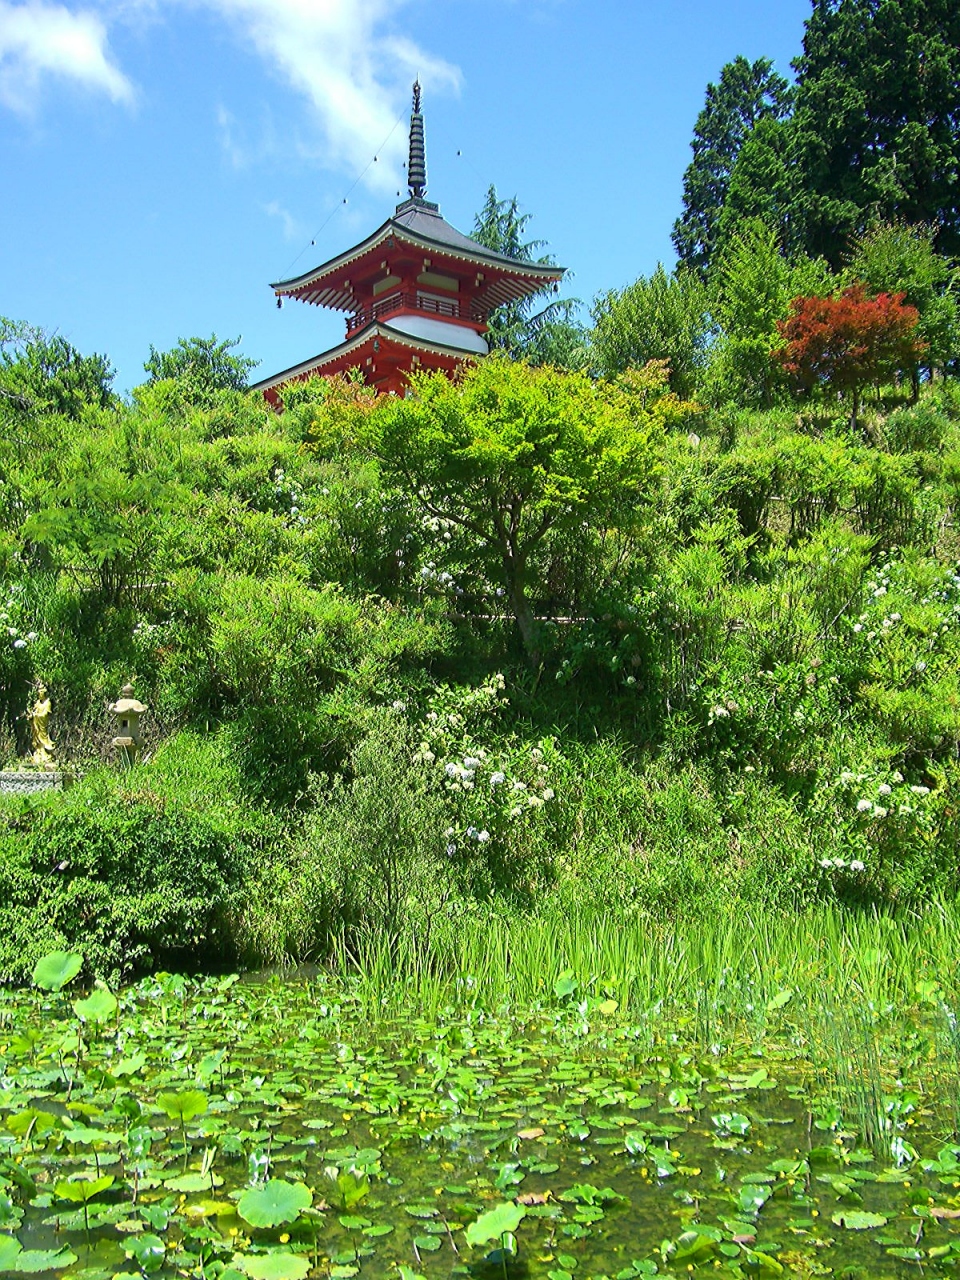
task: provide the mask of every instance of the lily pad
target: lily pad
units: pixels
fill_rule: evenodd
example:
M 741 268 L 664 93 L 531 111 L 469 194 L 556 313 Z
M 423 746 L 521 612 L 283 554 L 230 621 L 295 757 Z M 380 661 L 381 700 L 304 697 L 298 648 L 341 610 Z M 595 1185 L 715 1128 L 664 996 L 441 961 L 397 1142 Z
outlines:
M 234 1259 L 234 1264 L 252 1280 L 304 1280 L 311 1269 L 310 1260 L 286 1250 L 277 1250 L 263 1255 L 249 1256 Z
M 832 1214 L 832 1222 L 836 1225 L 852 1230 L 860 1230 L 878 1228 L 886 1225 L 888 1221 L 887 1217 L 881 1214 L 862 1211 L 852 1211 L 842 1210 Z
M 23 1250 L 16 1256 L 13 1267 L 18 1273 L 35 1274 L 43 1272 L 63 1269 L 74 1265 L 78 1260 L 78 1256 L 71 1250 L 65 1247 L 59 1250 Z
M 240 1197 L 237 1208 L 239 1216 L 251 1225 L 258 1228 L 268 1228 L 295 1221 L 303 1211 L 312 1204 L 312 1193 L 303 1183 L 290 1183 L 280 1179 L 270 1179 L 264 1186 L 248 1189 Z

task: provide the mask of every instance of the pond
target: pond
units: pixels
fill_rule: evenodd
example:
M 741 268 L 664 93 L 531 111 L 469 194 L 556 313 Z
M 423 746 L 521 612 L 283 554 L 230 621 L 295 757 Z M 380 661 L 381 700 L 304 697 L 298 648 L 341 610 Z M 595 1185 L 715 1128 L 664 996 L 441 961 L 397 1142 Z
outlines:
M 757 1041 L 698 1043 L 675 1024 L 632 1026 L 611 999 L 588 1001 L 561 983 L 539 1008 L 493 1012 L 476 1005 L 445 1017 L 419 1017 L 414 1007 L 376 1017 L 344 984 L 320 975 L 281 982 L 157 975 L 114 996 L 102 988 L 73 998 L 53 976 L 45 992 L 0 992 L 0 1274 L 45 1274 L 66 1280 L 185 1275 L 243 1280 L 361 1277 L 583 1280 L 686 1275 L 899 1277 L 950 1271 L 960 1263 L 960 1143 L 956 1138 L 956 1078 L 931 1059 L 921 1027 L 891 1043 L 869 1040 L 832 1072 L 811 1054 L 807 1036 L 786 1016 Z

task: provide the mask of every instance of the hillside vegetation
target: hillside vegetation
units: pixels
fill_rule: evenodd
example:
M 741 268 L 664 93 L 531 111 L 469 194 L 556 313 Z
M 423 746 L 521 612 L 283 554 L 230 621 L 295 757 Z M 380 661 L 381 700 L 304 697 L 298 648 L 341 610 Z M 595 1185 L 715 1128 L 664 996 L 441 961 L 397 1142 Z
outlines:
M 657 919 L 838 900 L 849 906 L 922 903 L 960 888 L 956 791 L 960 731 L 960 554 L 954 520 L 960 482 L 960 387 L 950 378 L 869 389 L 856 421 L 828 383 L 765 409 L 742 409 L 709 394 L 710 366 L 684 400 L 670 388 L 664 363 L 594 377 L 492 357 L 458 383 L 426 378 L 410 400 L 374 399 L 359 384 L 316 381 L 292 389 L 279 416 L 254 395 L 182 367 L 174 378 L 155 376 L 124 403 L 102 389 L 110 370 L 62 353 L 37 372 L 39 337 L 7 346 L 0 519 L 2 736 L 7 766 L 27 753 L 25 710 L 39 681 L 50 687 L 59 757 L 79 778 L 65 793 L 4 801 L 0 818 L 0 973 L 22 979 L 42 952 L 70 943 L 104 973 L 162 961 L 318 959 L 368 933 L 426 943 L 441 922 L 527 913 Z M 143 763 L 124 771 L 111 759 L 108 705 L 128 678 L 149 708 Z

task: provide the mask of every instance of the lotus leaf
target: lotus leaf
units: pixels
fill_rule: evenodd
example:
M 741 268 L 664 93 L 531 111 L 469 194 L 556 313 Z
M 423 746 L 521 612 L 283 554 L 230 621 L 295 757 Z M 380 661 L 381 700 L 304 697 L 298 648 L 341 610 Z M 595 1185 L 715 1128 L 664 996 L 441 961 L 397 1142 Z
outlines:
M 143 1271 L 149 1274 L 162 1268 L 166 1253 L 164 1242 L 157 1236 L 152 1234 L 145 1234 L 128 1241 L 125 1246 L 128 1256 L 134 1258 Z
M 59 1121 L 57 1117 L 48 1112 L 32 1108 L 27 1108 L 8 1117 L 5 1123 L 8 1130 L 17 1136 L 23 1138 L 29 1133 L 35 1136 L 39 1136 L 59 1126 Z
M 554 993 L 558 999 L 565 999 L 571 997 L 576 993 L 578 985 L 573 975 L 573 971 L 563 971 L 554 984 Z
M 471 1245 L 482 1245 L 494 1240 L 500 1240 L 505 1234 L 514 1232 L 526 1214 L 526 1208 L 514 1202 L 503 1202 L 480 1216 L 466 1228 L 466 1240 Z
M 56 993 L 76 977 L 82 968 L 83 956 L 77 952 L 51 952 L 39 960 L 34 970 L 33 978 L 34 984 L 42 989 Z
M 22 1247 L 16 1238 L 0 1231 L 0 1273 L 14 1269 L 16 1259 L 22 1251 Z
M 107 988 L 101 986 L 94 989 L 88 997 L 74 1001 L 73 1008 L 78 1017 L 84 1022 L 105 1023 L 113 1016 L 117 1009 L 117 999 Z
M 270 1179 L 264 1186 L 247 1189 L 240 1197 L 237 1208 L 238 1214 L 244 1221 L 257 1228 L 268 1228 L 295 1221 L 303 1210 L 312 1204 L 312 1193 L 303 1183 L 290 1183 L 280 1179 Z
M 172 1119 L 185 1123 L 206 1112 L 208 1103 L 207 1095 L 198 1090 L 187 1090 L 178 1092 L 165 1092 L 158 1094 L 156 1101 L 160 1109 Z
M 24 1250 L 17 1255 L 12 1269 L 19 1273 L 36 1274 L 70 1267 L 78 1261 L 78 1256 L 68 1248 L 57 1250 Z
M 57 1197 L 79 1204 L 87 1204 L 98 1195 L 113 1186 L 115 1179 L 113 1175 L 104 1175 L 95 1179 L 78 1178 L 74 1179 L 61 1179 L 55 1185 L 54 1189 Z
M 0 1192 L 0 1229 L 18 1226 L 24 1214 L 19 1206 L 15 1206 L 11 1198 L 4 1193 Z

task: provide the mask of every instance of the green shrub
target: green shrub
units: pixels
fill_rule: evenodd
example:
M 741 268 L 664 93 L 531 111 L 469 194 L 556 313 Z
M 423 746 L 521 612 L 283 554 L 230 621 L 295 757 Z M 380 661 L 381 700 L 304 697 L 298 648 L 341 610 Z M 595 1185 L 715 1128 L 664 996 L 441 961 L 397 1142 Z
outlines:
M 257 863 L 277 837 L 276 823 L 239 802 L 237 777 L 216 740 L 181 735 L 167 743 L 153 762 L 122 772 L 97 769 L 68 791 L 5 802 L 0 810 L 0 979 L 24 981 L 38 957 L 53 948 L 82 950 L 94 973 L 120 976 L 176 958 L 180 965 L 196 965 L 203 958 L 229 958 L 232 954 L 231 918 Z
M 429 788 L 427 772 L 415 758 L 417 741 L 399 716 L 385 711 L 349 756 L 349 779 L 341 776 L 316 780 L 314 806 L 293 843 L 287 858 L 264 870 L 241 922 L 246 951 L 275 959 L 323 955 L 339 937 L 369 930 L 388 935 L 425 928 L 453 891 L 446 852 L 445 813 L 441 799 Z

